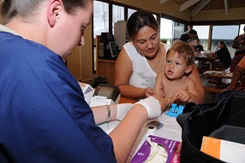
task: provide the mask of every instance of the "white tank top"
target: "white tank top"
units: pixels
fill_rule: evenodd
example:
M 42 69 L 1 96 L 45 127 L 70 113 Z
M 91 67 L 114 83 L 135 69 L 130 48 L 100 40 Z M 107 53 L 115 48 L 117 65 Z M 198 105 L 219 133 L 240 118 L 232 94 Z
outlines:
M 148 87 L 152 89 L 154 89 L 155 82 L 156 76 L 157 74 L 153 71 L 148 62 L 146 58 L 140 54 L 138 52 L 132 43 L 133 42 L 127 42 L 123 47 L 128 55 L 132 62 L 132 67 L 133 71 L 129 80 L 129 85 L 136 86 L 134 87 L 144 88 Z M 170 45 L 162 44 L 165 46 L 166 52 L 170 47 Z

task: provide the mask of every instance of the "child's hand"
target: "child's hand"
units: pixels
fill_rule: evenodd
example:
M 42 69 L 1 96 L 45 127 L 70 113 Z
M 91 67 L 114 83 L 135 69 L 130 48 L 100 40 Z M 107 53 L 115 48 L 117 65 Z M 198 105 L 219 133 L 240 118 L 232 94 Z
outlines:
M 179 100 L 183 102 L 189 102 L 189 101 L 191 98 L 191 93 L 186 91 L 187 90 L 181 90 L 177 92 L 174 97 Z
M 153 95 L 159 98 L 164 98 L 165 97 L 162 89 L 158 91 L 156 91 L 154 90 L 152 94 Z

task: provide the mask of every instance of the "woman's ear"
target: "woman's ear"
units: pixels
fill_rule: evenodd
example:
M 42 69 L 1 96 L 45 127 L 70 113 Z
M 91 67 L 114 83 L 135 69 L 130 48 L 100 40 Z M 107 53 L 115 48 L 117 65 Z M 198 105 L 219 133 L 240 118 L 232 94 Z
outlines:
M 62 1 L 60 0 L 51 0 L 49 4 L 47 5 L 49 5 L 47 13 L 47 18 L 49 23 L 51 27 L 54 27 L 57 21 L 60 16 L 60 14 L 62 7 Z
M 193 67 L 193 65 L 189 65 L 189 67 L 188 65 L 185 71 L 186 74 L 190 73 L 192 71 Z

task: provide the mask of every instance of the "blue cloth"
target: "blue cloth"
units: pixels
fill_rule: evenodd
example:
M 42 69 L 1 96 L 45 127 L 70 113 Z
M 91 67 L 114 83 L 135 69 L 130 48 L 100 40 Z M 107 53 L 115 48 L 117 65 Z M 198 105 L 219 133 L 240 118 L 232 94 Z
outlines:
M 0 163 L 5 159 L 10 162 L 21 162 L 25 163 L 30 162 L 60 162 L 70 162 L 74 163 L 89 162 L 116 162 L 112 141 L 110 137 L 100 128 L 95 124 L 92 112 L 84 99 L 82 91 L 75 78 L 71 75 L 62 59 L 56 54 L 45 47 L 39 44 L 26 40 L 21 37 L 5 32 L 0 32 L 0 91 Z
M 175 103 L 171 104 L 171 105 L 170 109 L 167 114 L 169 116 L 176 117 L 181 114 L 182 114 L 183 111 L 185 106 L 183 105 L 181 105 Z

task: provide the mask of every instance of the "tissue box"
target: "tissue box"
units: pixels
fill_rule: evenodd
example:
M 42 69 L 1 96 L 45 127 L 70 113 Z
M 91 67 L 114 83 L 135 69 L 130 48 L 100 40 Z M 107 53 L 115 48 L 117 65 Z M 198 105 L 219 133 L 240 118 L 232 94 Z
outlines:
M 245 154 L 244 156 L 245 150 L 245 145 L 243 144 L 225 140 L 204 136 L 203 139 L 201 149 L 201 151 L 211 156 L 226 162 L 231 162 L 240 163 L 244 162 L 245 158 Z
M 130 163 L 139 163 L 146 162 L 157 163 L 161 162 L 172 163 L 179 163 L 180 161 L 181 142 L 165 138 L 149 135 L 149 136 L 146 141 L 145 141 L 137 152 L 133 157 Z M 151 142 L 148 141 L 150 140 Z
M 91 85 L 85 83 L 79 82 L 78 83 L 80 86 L 83 92 L 85 100 L 89 105 L 90 103 L 94 93 L 94 90 Z

